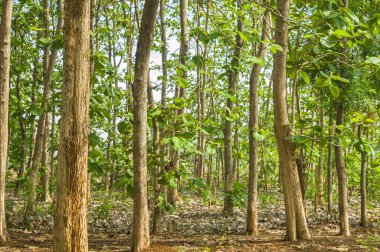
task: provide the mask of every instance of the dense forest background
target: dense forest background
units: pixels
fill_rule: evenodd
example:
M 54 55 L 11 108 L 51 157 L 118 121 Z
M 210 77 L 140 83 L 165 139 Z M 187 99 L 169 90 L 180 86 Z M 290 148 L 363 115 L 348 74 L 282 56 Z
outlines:
M 149 231 L 165 240 L 165 234 L 193 231 L 192 235 L 224 233 L 232 236 L 243 232 L 257 238 L 261 235 L 289 240 L 310 240 L 322 226 L 331 225 L 331 233 L 355 237 L 347 240 L 331 240 L 329 246 L 378 250 L 380 242 L 380 147 L 379 143 L 380 47 L 380 1 L 332 0 L 307 1 L 303 0 L 254 1 L 232 0 L 150 0 L 84 0 L 82 4 L 74 0 L 3 0 L 1 10 L 0 53 L 1 192 L 0 239 L 22 244 L 23 235 L 33 231 L 44 237 L 31 247 L 48 248 L 51 236 L 43 236 L 53 229 L 53 213 L 65 216 L 67 206 L 88 206 L 89 233 L 128 234 L 127 247 L 133 242 L 132 251 L 141 251 L 149 245 Z M 289 249 L 286 242 L 275 245 L 262 245 L 263 250 Z M 62 250 L 55 244 L 55 251 L 86 251 L 87 235 L 77 250 Z M 193 243 L 197 249 L 216 249 L 218 245 Z M 59 239 L 57 225 L 67 225 L 56 216 L 55 240 Z M 163 252 L 182 244 L 178 242 L 164 244 Z M 203 227 L 200 218 L 211 225 L 211 229 Z M 91 244 L 98 250 L 101 242 Z M 223 244 L 231 249 L 239 245 Z M 311 249 L 300 244 L 298 249 Z M 70 215 L 75 220 L 75 209 Z M 217 222 L 224 218 L 228 223 Z M 78 229 L 87 229 L 87 224 Z

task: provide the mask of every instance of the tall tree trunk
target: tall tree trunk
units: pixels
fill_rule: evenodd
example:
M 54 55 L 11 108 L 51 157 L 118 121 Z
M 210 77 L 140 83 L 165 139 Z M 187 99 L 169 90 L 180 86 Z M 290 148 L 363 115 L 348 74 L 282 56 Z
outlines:
M 132 247 L 131 251 L 138 252 L 142 251 L 150 246 L 149 224 L 149 220 L 147 188 L 147 91 L 150 53 L 155 23 L 159 0 L 145 1 L 137 46 L 135 72 L 135 80 L 133 86 L 133 106 L 134 110 L 133 137 L 134 194 L 133 232 L 132 237 Z
M 258 182 L 258 156 L 259 154 L 258 143 L 253 134 L 258 131 L 259 125 L 259 87 L 260 75 L 262 67 L 258 64 L 254 64 L 252 68 L 250 79 L 250 94 L 249 117 L 249 183 L 248 196 L 247 219 L 247 225 L 246 230 L 249 235 L 257 235 L 258 232 L 257 227 L 257 206 L 258 192 L 257 188 Z M 271 25 L 271 14 L 269 10 L 266 10 L 264 14 L 262 25 L 262 33 L 260 47 L 256 57 L 265 60 L 267 52 L 267 45 L 265 41 L 269 40 Z
M 11 35 L 11 23 L 13 4 L 13 0 L 2 0 L 2 8 L 0 30 L 0 122 L 1 120 L 0 129 L 0 242 L 5 242 L 9 238 L 6 225 L 5 212 L 5 182 L 8 159 L 8 145 L 9 143 L 8 138 L 9 128 L 8 123 L 9 115 L 8 117 L 9 109 L 9 90 L 10 68 Z
M 361 154 L 361 167 L 360 186 L 361 206 L 361 220 L 360 225 L 364 227 L 367 227 L 367 208 L 366 204 L 367 200 L 367 195 L 366 191 L 367 187 L 366 185 L 367 175 L 366 176 L 367 170 L 367 154 L 364 150 Z M 364 130 L 366 129 L 362 130 L 363 126 L 359 124 L 358 131 L 358 135 L 359 141 L 362 141 L 362 131 L 366 131 Z
M 187 60 L 189 48 L 189 44 L 188 21 L 188 0 L 180 0 L 180 7 L 181 39 L 180 52 L 179 56 L 180 60 L 180 64 L 186 67 L 188 66 Z M 175 206 L 177 202 L 178 198 L 178 190 L 175 186 L 175 188 L 170 188 L 168 192 L 168 202 Z M 179 151 L 174 151 L 173 160 L 173 169 L 176 170 L 179 168 L 180 162 L 180 155 Z M 185 97 L 185 88 L 178 85 L 176 87 L 176 97 L 183 98 Z M 187 81 L 187 76 L 188 74 L 186 70 L 182 68 L 182 74 L 181 78 Z M 180 108 L 177 112 L 177 116 L 181 116 L 184 112 L 184 108 Z
M 64 8 L 63 59 L 62 108 L 60 126 L 59 146 L 58 150 L 57 197 L 55 208 L 54 225 L 54 251 L 64 251 L 68 252 L 81 251 L 85 252 L 88 251 L 87 216 L 87 185 L 88 155 L 89 113 L 90 85 L 90 0 L 84 0 L 80 1 L 72 0 L 66 0 Z
M 332 159 L 332 142 L 333 124 L 333 119 L 332 110 L 330 111 L 329 120 L 329 129 L 328 146 L 328 150 L 327 169 L 328 197 L 328 211 L 330 214 L 332 210 L 332 206 L 333 202 L 332 203 L 333 195 L 333 178 Z
M 168 73 L 167 64 L 167 39 L 166 35 L 165 12 L 165 0 L 160 0 L 160 19 L 161 39 L 162 45 L 161 49 L 162 59 L 162 77 L 161 100 L 161 109 L 164 110 L 166 106 L 166 94 Z M 162 218 L 165 213 L 164 209 L 160 206 L 159 206 L 157 201 L 158 197 L 154 199 L 156 199 L 153 216 L 153 225 L 152 234 L 159 234 L 161 231 L 161 222 Z M 160 173 L 166 172 L 165 171 L 166 144 L 162 143 L 159 147 L 161 166 Z M 159 196 L 164 197 L 164 201 L 167 202 L 167 190 L 166 185 L 162 184 L 159 187 Z M 165 127 L 160 127 L 160 134 L 164 134 Z
M 279 51 L 274 55 L 273 74 L 273 96 L 275 124 L 275 134 L 277 143 L 277 147 L 279 155 L 280 169 L 282 178 L 281 180 L 284 192 L 284 196 L 287 228 L 286 239 L 292 241 L 299 239 L 310 239 L 305 212 L 304 210 L 302 197 L 298 175 L 295 154 L 295 148 L 294 144 L 286 139 L 292 134 L 289 124 L 287 109 L 286 88 L 286 64 L 287 52 L 288 30 L 288 16 L 290 0 L 277 0 L 277 7 L 278 15 L 276 19 L 275 41 L 283 48 L 283 51 Z
M 45 120 L 46 124 L 45 126 L 43 143 L 42 156 L 42 166 L 45 171 L 42 181 L 43 194 L 42 195 L 42 200 L 46 202 L 50 202 L 51 200 L 49 188 L 49 182 L 50 174 L 49 163 L 50 154 L 49 156 L 50 136 L 49 132 L 50 126 L 49 120 L 47 117 Z M 49 113 L 44 116 L 49 117 Z
M 226 216 L 233 216 L 233 211 L 232 188 L 234 179 L 233 172 L 232 137 L 232 122 L 230 121 L 233 116 L 232 114 L 234 111 L 234 104 L 231 98 L 227 98 L 227 104 L 225 124 L 224 133 L 224 155 L 225 160 L 224 165 L 225 173 L 224 178 L 225 182 L 225 186 L 224 193 L 225 191 L 224 207 L 223 211 Z M 241 54 L 244 42 L 240 34 L 237 34 L 236 37 L 234 54 L 228 76 L 228 92 L 231 97 L 235 96 L 237 81 L 238 83 L 238 70 L 240 63 Z M 241 33 L 243 32 L 243 23 L 242 19 L 238 14 L 237 21 L 237 31 Z M 238 9 L 242 9 L 242 0 L 237 0 L 237 5 Z
M 335 143 L 335 157 L 336 167 L 338 179 L 338 188 L 339 208 L 340 230 L 340 234 L 344 236 L 350 236 L 348 213 L 348 200 L 347 181 L 347 177 L 344 158 L 344 151 L 342 145 L 339 143 Z M 341 128 L 344 124 L 344 117 L 345 107 L 343 102 L 340 97 L 337 103 L 336 127 L 335 132 L 337 136 L 342 136 L 342 130 Z M 343 41 L 342 62 L 347 62 L 348 47 L 347 44 L 347 38 L 343 37 Z M 342 64 L 341 69 L 341 76 L 345 76 L 344 66 Z M 343 0 L 345 8 L 348 8 L 348 0 Z M 339 88 L 343 88 L 340 82 L 339 84 Z

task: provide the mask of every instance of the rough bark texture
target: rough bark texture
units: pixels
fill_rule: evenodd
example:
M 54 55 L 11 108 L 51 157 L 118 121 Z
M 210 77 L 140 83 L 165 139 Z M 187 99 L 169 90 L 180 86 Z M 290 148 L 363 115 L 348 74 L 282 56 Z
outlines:
M 58 154 L 57 193 L 57 197 L 54 220 L 55 224 L 54 231 L 54 251 L 61 252 L 88 251 L 87 212 L 87 179 L 88 157 L 89 111 L 90 81 L 90 0 L 84 0 L 80 1 L 72 0 L 65 0 L 64 15 L 65 19 L 64 26 L 63 62 L 62 105 Z
M 225 125 L 224 132 L 224 167 L 225 171 L 224 178 L 225 184 L 224 193 L 225 191 L 224 207 L 223 211 L 226 216 L 233 216 L 233 201 L 231 196 L 233 183 L 234 179 L 233 168 L 233 158 L 232 135 L 232 124 L 231 120 L 234 109 L 234 102 L 229 98 L 227 98 L 227 104 Z M 235 96 L 237 81 L 238 83 L 238 70 L 240 63 L 241 54 L 244 41 L 238 33 L 236 37 L 234 53 L 231 64 L 228 76 L 228 93 L 231 97 Z M 243 21 L 239 16 L 237 19 L 237 31 L 242 32 L 243 28 Z M 242 0 L 237 0 L 237 5 L 240 9 L 242 5 Z
M 258 155 L 259 157 L 258 141 L 255 139 L 254 134 L 259 129 L 259 85 L 260 75 L 262 67 L 258 64 L 254 64 L 251 72 L 250 81 L 250 95 L 249 118 L 249 183 L 248 196 L 247 219 L 247 225 L 246 230 L 248 234 L 257 235 L 258 231 L 257 226 L 257 206 L 258 192 L 257 188 L 258 182 Z M 265 41 L 269 40 L 271 21 L 271 15 L 269 10 L 266 10 L 263 19 L 262 26 L 262 33 L 260 47 L 256 57 L 260 58 L 265 60 L 267 52 L 267 45 Z
M 153 36 L 155 21 L 159 0 L 145 1 L 136 54 L 135 79 L 133 86 L 133 106 L 134 110 L 133 137 L 134 182 L 134 210 L 133 223 L 132 246 L 131 251 L 136 252 L 142 251 L 150 246 L 149 225 L 149 219 L 147 189 L 147 92 L 150 52 Z
M 278 13 L 276 20 L 275 40 L 283 49 L 283 51 L 279 51 L 274 55 L 273 76 L 273 92 L 275 127 L 275 132 L 279 156 L 280 168 L 282 179 L 281 178 L 284 194 L 287 228 L 286 239 L 293 241 L 299 239 L 310 239 L 299 182 L 295 154 L 295 147 L 293 143 L 286 139 L 292 135 L 289 125 L 287 109 L 286 84 L 286 64 L 287 52 L 288 30 L 288 16 L 290 0 L 277 0 L 277 9 Z
M 0 29 L 0 123 L 1 121 L 0 128 L 0 242 L 5 242 L 8 238 L 8 234 L 6 226 L 5 211 L 5 180 L 7 167 L 8 153 L 8 133 L 9 129 L 8 124 L 9 100 L 9 86 L 10 64 L 11 29 L 11 24 L 13 1 L 11 0 L 2 0 L 2 9 Z

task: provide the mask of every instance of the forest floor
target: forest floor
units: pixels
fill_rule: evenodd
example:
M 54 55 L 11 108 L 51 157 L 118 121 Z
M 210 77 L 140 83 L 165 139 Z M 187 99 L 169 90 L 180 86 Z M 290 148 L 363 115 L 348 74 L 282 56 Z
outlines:
M 373 208 L 369 210 L 370 228 L 364 229 L 359 227 L 359 218 L 357 204 L 353 204 L 350 213 L 351 237 L 342 237 L 338 235 L 337 214 L 328 215 L 325 209 L 320 208 L 314 211 L 313 207 L 309 206 L 308 216 L 309 228 L 313 238 L 309 241 L 287 242 L 283 240 L 285 234 L 284 221 L 285 212 L 280 202 L 260 204 L 259 216 L 259 235 L 254 237 L 244 234 L 246 210 L 241 208 L 235 208 L 235 216 L 227 218 L 223 216 L 221 204 L 209 205 L 204 205 L 201 200 L 188 196 L 188 200 L 181 201 L 176 211 L 165 216 L 163 222 L 161 235 L 152 236 L 152 245 L 150 251 L 280 251 L 380 251 L 380 208 Z M 103 197 L 92 201 L 89 210 L 89 235 L 90 251 L 129 251 L 132 219 L 132 204 L 131 200 L 119 201 L 111 197 Z M 0 251 L 52 251 L 52 228 L 53 224 L 51 204 L 40 204 L 34 222 L 34 232 L 26 231 L 22 223 L 23 209 L 23 203 L 16 200 L 7 204 L 9 225 L 11 241 L 5 245 L 0 246 Z

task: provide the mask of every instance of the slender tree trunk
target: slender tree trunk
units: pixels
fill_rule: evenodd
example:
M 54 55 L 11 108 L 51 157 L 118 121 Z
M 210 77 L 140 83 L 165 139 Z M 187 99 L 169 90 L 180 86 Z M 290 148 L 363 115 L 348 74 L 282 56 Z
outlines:
M 87 189 L 89 114 L 90 84 L 90 0 L 84 0 L 80 1 L 72 0 L 66 0 L 64 7 L 64 16 L 65 20 L 64 25 L 63 61 L 62 108 L 60 124 L 60 138 L 58 152 L 57 195 L 57 199 L 55 207 L 54 225 L 54 251 L 58 252 L 63 251 L 70 252 L 79 251 L 84 252 L 88 251 L 87 218 Z
M 165 0 L 160 0 L 160 12 L 161 38 L 162 46 L 161 50 L 162 56 L 162 73 L 163 77 L 162 77 L 161 100 L 161 109 L 164 110 L 166 106 L 166 93 L 168 73 L 167 64 L 167 39 L 166 35 L 165 12 Z M 165 213 L 164 209 L 159 206 L 157 200 L 154 207 L 153 220 L 153 225 L 152 234 L 159 234 L 161 231 L 161 222 L 162 218 Z M 165 171 L 166 146 L 163 142 L 159 147 L 161 166 L 160 173 L 164 173 Z M 158 187 L 160 187 L 158 196 L 164 197 L 164 201 L 167 202 L 167 190 L 166 185 L 162 184 Z M 164 134 L 165 127 L 161 127 L 160 132 L 162 134 Z M 158 197 L 155 199 L 158 200 Z
M 49 130 L 50 126 L 49 119 L 49 114 L 44 115 L 48 118 L 45 119 L 46 124 L 45 126 L 43 143 L 42 156 L 42 166 L 45 171 L 42 181 L 43 194 L 42 195 L 42 200 L 46 202 L 51 202 L 51 200 L 49 188 L 49 182 L 50 174 L 49 163 L 50 154 L 49 156 L 50 137 Z
M 323 160 L 324 154 L 324 144 L 320 143 L 319 144 L 319 158 L 315 176 L 315 206 L 317 207 L 322 206 L 324 205 L 323 194 L 323 168 L 324 158 Z M 319 110 L 319 124 L 321 128 L 320 138 L 321 140 L 323 136 L 324 120 L 324 111 L 322 105 L 322 99 L 321 97 L 321 102 Z
M 367 153 L 363 151 L 361 154 L 361 168 L 360 185 L 361 205 L 361 221 L 360 225 L 364 227 L 367 227 L 367 209 L 366 204 L 367 200 L 366 185 L 367 175 L 366 177 L 367 163 Z M 359 141 L 362 141 L 362 125 L 359 125 L 358 130 L 358 135 Z
M 8 117 L 9 109 L 9 89 L 10 67 L 11 36 L 11 24 L 13 4 L 13 0 L 2 0 L 2 8 L 0 30 L 0 122 L 1 120 L 0 129 L 0 242 L 5 242 L 9 238 L 6 225 L 5 212 L 5 182 L 8 159 L 8 140 L 9 128 L 8 123 L 9 115 Z
M 335 160 L 338 179 L 338 188 L 339 208 L 340 230 L 340 234 L 344 236 L 350 236 L 348 213 L 348 198 L 347 181 L 347 177 L 344 158 L 344 153 L 342 145 L 339 143 L 335 143 Z M 335 132 L 337 136 L 342 136 L 342 132 L 341 128 L 344 124 L 344 117 L 345 107 L 342 100 L 340 98 L 337 103 L 336 127 Z M 343 43 L 342 62 L 347 62 L 348 47 L 347 44 L 347 38 L 343 38 Z M 345 70 L 342 68 L 346 66 L 342 65 L 341 72 L 341 76 L 345 76 Z M 348 0 L 343 0 L 345 8 L 348 8 Z M 339 82 L 339 88 L 342 88 L 342 86 Z
M 247 220 L 247 225 L 246 230 L 249 235 L 257 235 L 258 231 L 257 228 L 257 206 L 258 192 L 257 188 L 258 182 L 258 158 L 259 152 L 258 143 L 253 134 L 258 131 L 259 125 L 259 87 L 260 75 L 262 67 L 258 64 L 254 64 L 251 72 L 250 81 L 250 85 L 249 128 L 249 182 L 248 197 Z M 257 57 L 265 60 L 267 52 L 267 44 L 263 42 L 269 40 L 271 25 L 271 15 L 269 10 L 266 10 L 263 19 L 263 23 L 261 41 L 259 50 L 256 56 Z
M 224 133 L 224 153 L 225 163 L 224 161 L 225 177 L 224 175 L 225 184 L 224 193 L 225 191 L 224 207 L 223 211 L 226 216 L 233 216 L 233 211 L 232 188 L 234 179 L 233 168 L 233 158 L 232 151 L 233 153 L 232 142 L 232 125 L 231 118 L 233 118 L 234 107 L 234 103 L 231 98 L 227 98 L 227 104 L 225 124 Z M 238 83 L 238 69 L 240 62 L 241 54 L 244 42 L 240 35 L 238 33 L 236 36 L 235 48 L 233 58 L 231 64 L 231 69 L 228 75 L 228 92 L 231 97 L 235 96 L 237 81 Z M 243 32 L 243 23 L 242 19 L 239 15 L 237 18 L 237 31 L 241 33 Z M 237 0 L 237 5 L 239 9 L 242 7 L 242 0 Z
M 287 109 L 286 88 L 286 64 L 287 52 L 288 30 L 288 16 L 290 0 L 277 0 L 277 7 L 278 15 L 276 19 L 275 41 L 283 48 L 283 51 L 279 51 L 274 55 L 273 74 L 273 98 L 274 104 L 275 132 L 282 179 L 281 180 L 284 192 L 286 219 L 287 226 L 286 239 L 292 241 L 299 239 L 310 239 L 310 237 L 307 225 L 306 215 L 304 210 L 297 169 L 295 154 L 295 148 L 294 144 L 286 139 L 292 136 L 292 132 L 288 125 L 289 125 Z
M 179 59 L 180 57 L 180 64 L 186 67 L 188 66 L 187 60 L 189 48 L 189 44 L 188 21 L 188 0 L 180 0 L 180 12 L 181 34 L 181 41 Z M 177 187 L 173 188 L 170 188 L 168 192 L 168 202 L 175 206 L 177 202 L 178 198 L 178 191 Z M 179 168 L 180 162 L 180 155 L 179 151 L 174 151 L 173 160 L 173 169 L 176 170 Z M 176 87 L 176 93 L 175 97 L 184 98 L 185 96 L 185 88 L 178 85 Z M 187 81 L 187 75 L 188 75 L 187 71 L 183 69 L 181 78 Z M 181 116 L 184 112 L 184 108 L 180 108 L 177 112 L 177 116 Z
M 131 252 L 140 252 L 150 246 L 149 223 L 149 219 L 147 189 L 147 92 L 150 52 L 153 39 L 153 35 L 159 0 L 145 1 L 136 54 L 135 79 L 133 86 L 133 96 L 134 118 L 133 131 L 134 187 L 134 210 L 133 223 L 132 246 Z
M 332 110 L 330 111 L 329 120 L 329 129 L 328 146 L 328 150 L 327 169 L 328 197 L 328 212 L 331 213 L 332 209 L 332 204 L 333 204 L 332 200 L 333 196 L 333 178 L 332 159 L 332 145 L 331 140 L 332 142 L 333 124 L 333 119 Z

